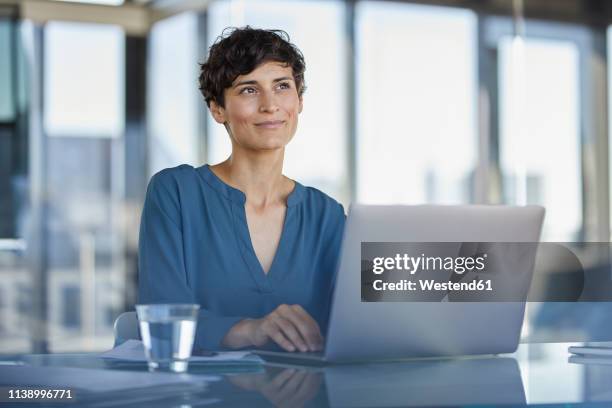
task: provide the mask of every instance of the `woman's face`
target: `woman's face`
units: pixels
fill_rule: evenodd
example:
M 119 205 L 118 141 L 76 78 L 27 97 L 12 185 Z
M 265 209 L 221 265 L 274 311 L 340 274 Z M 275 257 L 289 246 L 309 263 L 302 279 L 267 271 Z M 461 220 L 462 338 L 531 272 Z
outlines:
M 218 123 L 225 124 L 234 143 L 246 149 L 253 150 L 267 150 L 283 148 L 291 139 L 295 133 L 298 121 L 298 116 L 302 109 L 302 99 L 298 94 L 293 76 L 292 68 L 278 62 L 267 62 L 260 65 L 250 73 L 238 76 L 231 86 L 225 90 L 225 109 L 212 101 L 210 107 L 213 116 Z

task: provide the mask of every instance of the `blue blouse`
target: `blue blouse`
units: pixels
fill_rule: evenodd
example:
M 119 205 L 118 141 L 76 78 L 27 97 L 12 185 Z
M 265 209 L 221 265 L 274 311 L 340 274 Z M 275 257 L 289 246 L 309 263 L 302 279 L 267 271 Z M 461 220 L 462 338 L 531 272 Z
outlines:
M 139 252 L 139 303 L 197 303 L 201 306 L 194 346 L 206 349 L 219 349 L 223 338 L 232 326 L 244 318 L 261 318 L 282 304 L 299 304 L 318 322 L 323 333 L 326 329 L 332 290 L 341 243 L 345 219 L 343 208 L 340 204 L 319 190 L 296 183 L 294 189 L 287 198 L 287 208 L 281 238 L 269 272 L 265 274 L 252 246 L 245 211 L 246 196 L 243 192 L 226 184 L 213 173 L 207 164 L 199 168 L 183 165 L 163 170 L 153 176 L 148 186 L 140 227 Z

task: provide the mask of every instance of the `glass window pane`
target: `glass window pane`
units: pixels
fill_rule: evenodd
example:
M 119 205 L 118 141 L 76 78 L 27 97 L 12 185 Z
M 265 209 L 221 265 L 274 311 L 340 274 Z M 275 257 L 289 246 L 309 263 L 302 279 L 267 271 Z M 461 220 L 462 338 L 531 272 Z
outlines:
M 121 149 L 122 139 L 80 137 L 54 137 L 48 139 L 48 199 L 45 212 L 48 235 L 46 242 L 48 285 L 49 347 L 54 351 L 102 350 L 112 343 L 112 323 L 105 323 L 100 317 L 100 305 L 108 305 L 113 307 L 117 315 L 124 305 L 128 275 L 125 222 L 122 212 L 125 207 L 125 197 L 122 187 L 123 170 Z M 75 306 L 80 310 L 78 314 L 72 313 Z
M 45 222 L 49 240 L 41 243 L 46 247 L 47 302 L 49 349 L 55 352 L 64 351 L 103 350 L 112 344 L 112 325 L 100 318 L 100 304 L 112 307 L 117 315 L 124 306 L 128 272 L 125 221 L 123 214 L 125 208 L 124 103 L 125 38 L 121 29 L 111 25 L 51 22 L 43 30 L 44 46 L 43 76 L 44 82 L 44 125 L 49 137 L 46 142 L 45 153 L 48 165 L 46 171 Z
M 505 203 L 514 204 L 537 204 L 545 206 L 547 211 L 542 239 L 547 240 L 570 242 L 577 239 L 582 223 L 579 115 L 579 58 L 577 46 L 569 41 L 530 39 L 514 40 L 510 37 L 505 37 L 499 42 L 500 112 L 500 156 L 504 180 Z M 551 156 L 551 146 L 555 147 Z
M 0 250 L 0 318 L 2 322 L 0 326 L 0 349 L 3 353 L 20 352 L 26 352 L 30 350 L 30 343 L 28 322 L 31 315 L 32 284 L 27 261 L 22 251 L 16 251 Z
M 607 30 L 607 70 L 608 92 L 607 91 L 608 99 L 608 135 L 609 145 L 608 158 L 609 178 L 609 191 L 612 192 L 612 143 L 609 142 L 612 140 L 612 26 L 609 26 Z M 610 214 L 612 214 L 612 196 L 609 203 L 610 207 Z M 612 235 L 610 239 L 612 242 Z
M 198 109 L 205 105 L 202 101 L 197 85 L 198 71 L 197 28 L 197 16 L 192 13 L 183 13 L 156 23 L 152 28 L 149 43 L 148 113 L 150 166 L 149 172 L 153 174 L 162 169 L 185 163 L 198 166 L 199 138 Z
M 54 0 L 57 1 L 76 3 L 85 3 L 96 4 L 109 5 L 116 6 L 120 5 L 124 3 L 124 0 Z
M 44 40 L 44 125 L 48 134 L 54 136 L 85 136 L 118 137 L 123 133 L 124 115 L 124 33 L 118 26 L 53 21 L 46 24 Z
M 11 30 L 12 30 L 10 19 L 0 19 L 0 121 L 6 121 L 13 120 L 15 116 L 15 103 L 13 83 L 13 69 L 15 62 L 12 53 L 12 46 L 11 42 L 12 36 Z
M 361 2 L 357 9 L 357 56 L 358 98 L 357 121 L 358 138 L 357 151 L 357 201 L 376 204 L 401 203 L 463 203 L 471 201 L 470 185 L 477 163 L 476 88 L 476 17 L 471 11 L 448 8 L 379 2 Z
M 304 55 L 307 68 L 305 76 L 307 88 L 304 98 L 304 110 L 300 115 L 297 133 L 286 149 L 284 170 L 286 174 L 304 184 L 318 188 L 345 204 L 348 200 L 346 162 L 346 86 L 345 43 L 343 31 L 344 17 L 344 5 L 338 1 L 323 2 L 266 0 L 260 1 L 214 2 L 209 9 L 210 22 L 208 36 L 211 44 L 225 27 L 249 25 L 258 28 L 285 30 Z M 231 147 L 226 130 L 211 119 L 209 129 L 209 162 L 215 163 L 226 159 L 230 155 Z

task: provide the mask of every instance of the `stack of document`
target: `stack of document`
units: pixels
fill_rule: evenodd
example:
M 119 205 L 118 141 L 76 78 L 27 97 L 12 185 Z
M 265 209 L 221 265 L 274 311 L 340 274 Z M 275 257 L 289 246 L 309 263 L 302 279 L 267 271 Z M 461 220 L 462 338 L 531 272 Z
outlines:
M 0 386 L 18 389 L 28 389 L 37 388 L 65 390 L 70 390 L 70 399 L 65 399 L 60 402 L 94 403 L 103 399 L 105 406 L 124 406 L 128 401 L 140 405 L 146 405 L 150 402 L 178 395 L 183 395 L 193 401 L 205 402 L 211 398 L 206 385 L 211 381 L 218 381 L 219 377 L 184 374 L 178 375 L 167 373 L 156 373 L 95 369 L 47 366 L 24 366 L 0 366 Z
M 570 346 L 567 351 L 572 354 L 569 358 L 567 362 L 581 364 L 597 364 L 612 365 L 612 346 L 603 347 L 585 346 Z
M 233 351 L 229 352 L 222 352 L 214 353 L 210 356 L 192 356 L 189 360 L 190 366 L 194 364 L 201 365 L 221 365 L 225 366 L 230 365 L 259 365 L 263 363 L 262 358 L 248 351 Z M 147 362 L 143 344 L 140 340 L 129 340 L 111 350 L 101 354 L 99 356 L 106 359 L 113 359 L 122 361 L 137 362 Z

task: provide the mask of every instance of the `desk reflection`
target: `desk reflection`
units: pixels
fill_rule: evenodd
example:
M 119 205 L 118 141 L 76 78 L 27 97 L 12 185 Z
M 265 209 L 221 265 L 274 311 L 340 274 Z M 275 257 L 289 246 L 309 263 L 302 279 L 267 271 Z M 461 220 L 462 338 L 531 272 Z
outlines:
M 323 373 L 309 371 L 297 368 L 288 368 L 276 370 L 272 368 L 263 373 L 259 374 L 247 374 L 228 376 L 227 379 L 234 385 L 244 390 L 255 391 L 264 396 L 266 400 L 270 402 L 277 407 L 291 407 L 300 408 L 306 406 L 309 402 L 313 401 L 320 392 L 323 377 Z
M 279 366 L 268 367 L 265 373 L 238 374 L 226 377 L 231 384 L 245 391 L 253 391 L 262 395 L 266 401 L 278 407 L 339 406 L 345 407 L 396 406 L 457 406 L 469 404 L 511 404 L 522 405 L 527 403 L 518 365 L 515 358 L 495 358 L 478 358 L 451 360 L 426 360 L 380 364 L 341 365 L 319 368 Z
M 612 399 L 612 369 L 612 359 L 604 357 L 586 357 L 570 356 L 568 360 L 570 364 L 583 367 L 584 371 L 584 387 L 582 399 L 586 402 L 610 402 Z
M 490 358 L 471 358 L 436 360 L 416 360 L 400 362 L 310 367 L 271 363 L 264 366 L 220 368 L 191 366 L 187 377 L 206 380 L 206 386 L 190 382 L 149 389 L 136 388 L 112 392 L 80 394 L 80 402 L 92 407 L 133 406 L 189 408 L 199 406 L 246 407 L 272 406 L 283 407 L 413 407 L 485 405 L 490 406 L 510 405 L 521 406 L 527 403 L 517 360 L 510 357 Z M 562 345 L 562 354 L 550 360 L 534 355 L 535 361 L 545 373 L 554 372 L 553 376 L 534 376 L 530 385 L 537 393 L 529 398 L 539 403 L 560 402 L 604 401 L 610 398 L 609 386 L 612 375 L 612 367 L 590 366 L 584 377 L 576 376 L 578 365 L 567 364 L 566 345 Z M 20 359 L 27 365 L 35 367 L 69 367 L 122 372 L 131 371 L 146 371 L 146 364 L 111 364 L 94 356 L 80 355 L 47 355 L 43 356 L 24 356 Z M 577 382 L 586 382 L 583 395 L 577 396 L 560 394 L 555 384 L 555 376 L 571 379 L 567 383 L 570 388 Z M 15 385 L 6 377 L 0 384 Z M 19 385 L 32 385 L 31 381 L 20 381 Z M 556 344 L 553 351 L 561 348 Z M 4 377 L 0 371 L 0 381 Z

